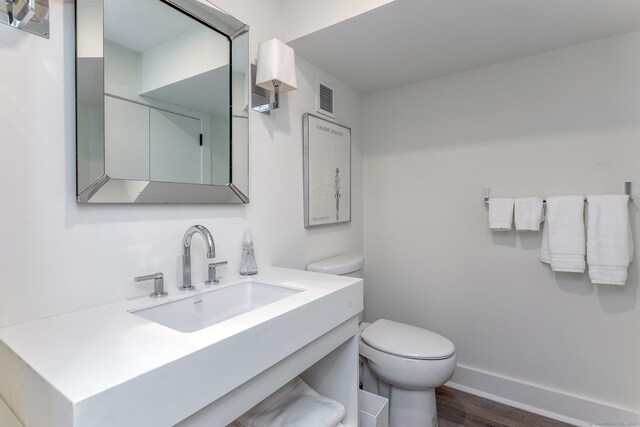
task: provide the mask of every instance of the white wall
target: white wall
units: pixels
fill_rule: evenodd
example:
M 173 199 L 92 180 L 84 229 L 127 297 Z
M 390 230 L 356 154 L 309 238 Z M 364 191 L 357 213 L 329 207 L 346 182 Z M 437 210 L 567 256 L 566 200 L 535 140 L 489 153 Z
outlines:
M 208 227 L 216 240 L 218 259 L 231 262 L 221 275 L 236 274 L 239 268 L 242 232 L 247 227 L 253 228 L 258 268 L 271 265 L 304 268 L 308 262 L 347 250 L 362 251 L 361 148 L 361 97 L 308 63 L 298 60 L 299 89 L 282 97 L 282 108 L 269 117 L 252 112 L 250 117 L 251 153 L 251 204 L 247 206 L 78 206 L 75 201 L 74 35 L 73 26 L 73 3 L 56 0 L 51 3 L 51 39 L 47 40 L 4 26 L 0 26 L 0 107 L 1 150 L 0 161 L 0 191 L 4 199 L 0 219 L 0 326 L 21 322 L 150 293 L 152 283 L 134 284 L 132 276 L 158 271 L 165 273 L 169 287 L 174 290 L 180 275 L 179 257 L 182 235 L 190 225 L 200 223 Z M 341 101 L 336 107 L 338 120 L 354 129 L 354 179 L 353 220 L 351 224 L 312 230 L 303 229 L 302 156 L 302 114 L 314 108 L 313 84 L 316 76 L 335 86 Z M 251 50 L 254 56 L 259 42 L 281 34 L 277 0 L 218 0 L 217 4 L 251 26 Z M 193 249 L 195 282 L 204 280 L 206 273 L 203 242 L 196 237 Z
M 134 93 L 138 94 L 141 92 L 142 84 L 143 54 L 135 51 L 127 47 L 106 39 L 103 45 L 105 54 L 104 67 L 104 71 L 105 81 L 107 85 L 114 84 L 128 88 Z
M 638 258 L 633 261 L 626 287 L 591 285 L 586 275 L 554 273 L 538 260 L 540 233 L 489 232 L 486 209 L 481 200 L 484 185 L 490 185 L 494 196 L 517 196 L 601 193 L 622 193 L 624 180 L 633 180 L 638 201 L 640 196 L 640 32 L 585 44 L 365 96 L 364 111 L 365 312 L 367 321 L 385 317 L 426 327 L 447 336 L 455 343 L 460 365 L 610 405 L 640 411 L 640 324 Z M 636 247 L 639 223 L 637 201 L 630 206 Z
M 148 92 L 215 69 L 227 65 L 229 61 L 229 48 L 228 40 L 223 36 L 202 26 L 198 26 L 194 29 L 184 32 L 177 38 L 170 39 L 149 49 L 142 53 L 142 92 Z

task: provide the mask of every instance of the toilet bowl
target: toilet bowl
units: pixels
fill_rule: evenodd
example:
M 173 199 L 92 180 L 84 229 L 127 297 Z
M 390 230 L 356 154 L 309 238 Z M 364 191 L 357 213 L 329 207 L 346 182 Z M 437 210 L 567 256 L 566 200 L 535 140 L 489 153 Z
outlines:
M 385 319 L 380 319 L 370 324 L 361 323 L 359 345 L 359 353 L 364 364 L 361 379 L 365 390 L 375 392 L 389 399 L 389 427 L 433 427 L 438 425 L 435 394 L 435 388 L 445 383 L 452 377 L 456 363 L 455 346 L 448 339 L 431 331 L 414 326 Z M 306 270 L 325 273 L 361 277 L 365 259 L 360 254 L 346 254 L 310 264 Z M 370 390 L 372 382 L 376 386 L 374 390 Z
M 456 362 L 455 349 L 451 341 L 433 332 L 413 326 L 384 319 L 379 319 L 361 332 L 358 350 L 380 383 L 379 388 L 380 395 L 389 398 L 390 412 L 389 426 L 394 427 L 404 426 L 427 427 L 437 426 L 437 414 L 435 394 L 435 388 L 447 382 L 453 374 Z

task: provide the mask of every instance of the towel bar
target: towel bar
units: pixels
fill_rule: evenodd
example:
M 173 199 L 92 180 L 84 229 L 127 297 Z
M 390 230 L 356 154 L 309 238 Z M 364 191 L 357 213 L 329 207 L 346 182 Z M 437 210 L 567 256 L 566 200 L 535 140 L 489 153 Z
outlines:
M 634 200 L 632 196 L 631 186 L 632 182 L 628 181 L 624 183 L 624 193 L 629 196 L 629 201 L 633 201 Z M 485 186 L 484 189 L 483 203 L 488 204 L 490 200 L 490 186 Z M 543 203 L 546 203 L 546 200 L 543 200 Z M 587 203 L 587 201 L 585 198 L 585 203 Z

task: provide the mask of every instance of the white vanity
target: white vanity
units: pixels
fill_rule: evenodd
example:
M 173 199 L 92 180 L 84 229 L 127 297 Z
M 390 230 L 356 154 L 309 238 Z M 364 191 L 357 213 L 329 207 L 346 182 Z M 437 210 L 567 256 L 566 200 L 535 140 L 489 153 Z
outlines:
M 342 403 L 347 410 L 343 425 L 356 427 L 357 423 L 357 388 L 358 376 L 357 315 L 363 310 L 363 288 L 361 279 L 271 267 L 250 278 L 229 278 L 212 287 L 200 286 L 198 291 L 176 293 L 162 299 L 138 298 L 0 329 L 0 426 L 20 426 L 93 427 L 112 426 L 225 426 L 297 375 L 320 393 Z

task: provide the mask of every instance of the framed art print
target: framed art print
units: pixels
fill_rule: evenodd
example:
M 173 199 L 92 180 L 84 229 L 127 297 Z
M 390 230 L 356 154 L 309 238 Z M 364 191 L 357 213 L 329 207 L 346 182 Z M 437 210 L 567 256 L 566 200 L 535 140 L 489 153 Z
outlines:
M 347 222 L 351 221 L 351 129 L 306 112 L 303 116 L 304 170 L 304 199 L 305 227 Z

